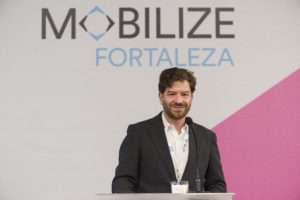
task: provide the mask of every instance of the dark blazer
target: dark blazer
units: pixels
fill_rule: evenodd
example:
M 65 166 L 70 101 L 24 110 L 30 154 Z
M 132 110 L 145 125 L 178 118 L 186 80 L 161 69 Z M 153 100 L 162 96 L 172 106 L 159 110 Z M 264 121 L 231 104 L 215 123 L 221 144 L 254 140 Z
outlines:
M 119 164 L 116 169 L 114 178 L 112 182 L 112 193 L 171 193 L 171 181 L 176 181 L 175 173 L 172 159 L 170 154 L 164 129 L 161 114 L 160 114 L 151 119 L 128 126 L 127 135 L 121 145 L 119 155 Z M 202 184 L 200 185 L 204 191 L 213 192 L 226 192 L 226 185 L 221 165 L 219 151 L 217 146 L 216 135 L 211 131 L 200 125 L 193 123 L 192 125 L 195 133 L 198 147 L 199 173 Z M 193 134 L 189 135 L 189 155 L 186 167 L 182 179 L 189 181 L 189 187 L 190 191 L 196 191 L 196 170 L 197 172 L 196 146 Z

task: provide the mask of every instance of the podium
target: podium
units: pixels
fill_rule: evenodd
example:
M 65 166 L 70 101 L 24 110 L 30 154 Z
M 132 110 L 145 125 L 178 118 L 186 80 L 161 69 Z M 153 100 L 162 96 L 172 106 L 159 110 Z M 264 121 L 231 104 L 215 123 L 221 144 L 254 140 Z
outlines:
M 132 194 L 96 194 L 96 200 L 233 200 L 233 199 L 235 195 L 234 193 L 196 193 L 180 194 L 160 193 L 136 193 Z

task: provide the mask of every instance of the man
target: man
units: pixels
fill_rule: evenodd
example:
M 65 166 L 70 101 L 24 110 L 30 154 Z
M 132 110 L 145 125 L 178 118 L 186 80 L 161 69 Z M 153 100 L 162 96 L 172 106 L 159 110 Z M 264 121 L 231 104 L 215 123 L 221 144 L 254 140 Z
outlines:
M 163 71 L 160 76 L 159 85 L 159 99 L 164 111 L 153 118 L 133 125 L 129 125 L 126 136 L 120 148 L 119 157 L 119 165 L 117 166 L 115 176 L 112 183 L 112 193 L 171 193 L 171 181 L 188 181 L 190 191 L 222 192 L 226 192 L 226 185 L 221 165 L 219 151 L 217 146 L 216 135 L 211 131 L 200 125 L 191 122 L 191 120 L 186 120 L 186 116 L 190 109 L 192 102 L 196 84 L 196 80 L 192 72 L 184 69 L 175 67 Z

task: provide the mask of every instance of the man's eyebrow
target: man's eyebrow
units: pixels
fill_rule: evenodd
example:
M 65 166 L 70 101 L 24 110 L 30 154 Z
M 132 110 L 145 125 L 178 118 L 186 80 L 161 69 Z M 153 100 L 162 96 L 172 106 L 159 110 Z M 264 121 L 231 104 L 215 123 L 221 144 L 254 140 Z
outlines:
M 177 93 L 177 91 L 171 91 L 173 90 L 169 91 L 171 90 L 167 91 L 167 93 Z M 191 91 L 187 90 L 185 91 L 179 93 L 191 93 Z
M 182 93 L 191 93 L 191 91 L 187 91 L 189 90 L 181 92 Z

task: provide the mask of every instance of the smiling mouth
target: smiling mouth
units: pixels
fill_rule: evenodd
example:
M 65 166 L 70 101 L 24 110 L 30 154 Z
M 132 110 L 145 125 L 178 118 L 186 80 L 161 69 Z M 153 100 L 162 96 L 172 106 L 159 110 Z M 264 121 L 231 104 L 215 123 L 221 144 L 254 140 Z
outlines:
M 174 109 L 179 110 L 186 108 L 183 106 L 173 106 Z

